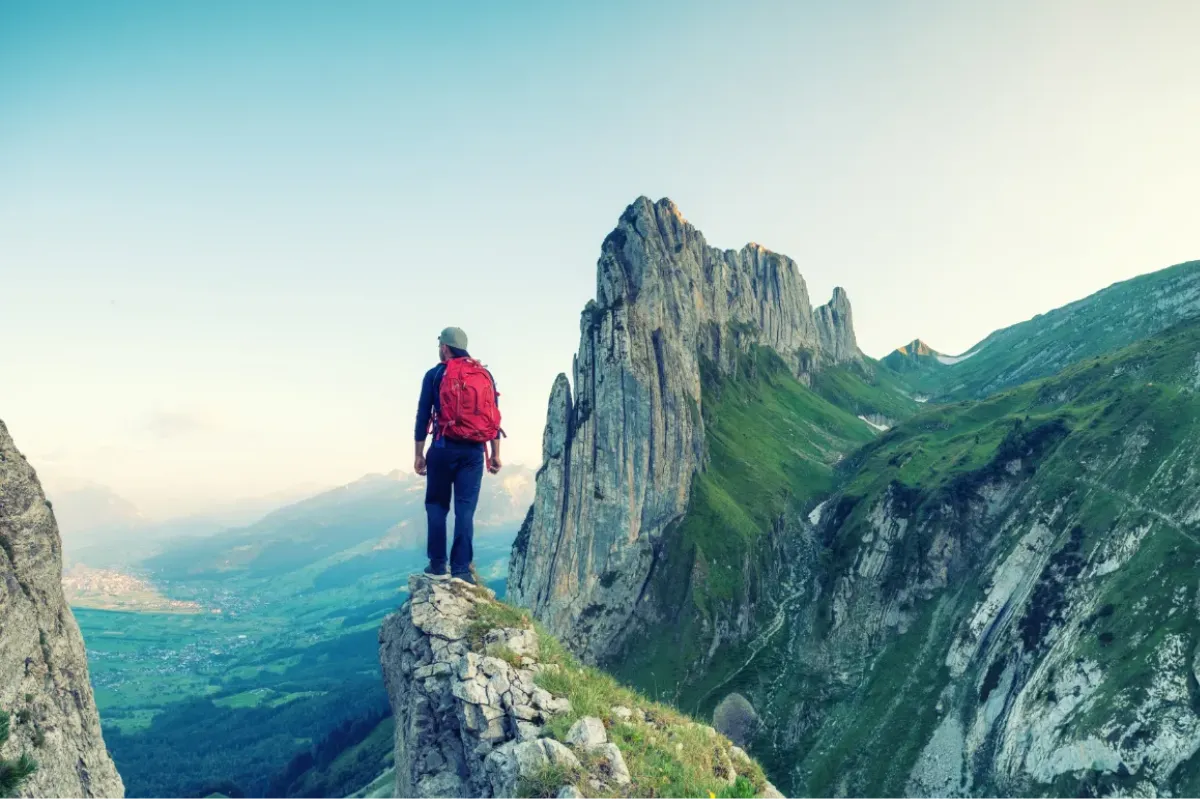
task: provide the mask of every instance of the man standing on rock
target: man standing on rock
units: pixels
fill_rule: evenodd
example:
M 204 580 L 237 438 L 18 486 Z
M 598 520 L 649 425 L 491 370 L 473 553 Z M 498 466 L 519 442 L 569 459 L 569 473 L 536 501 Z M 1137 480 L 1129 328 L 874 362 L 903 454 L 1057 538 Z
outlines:
M 494 379 L 485 367 L 469 356 L 466 332 L 456 327 L 447 327 L 438 337 L 440 363 L 424 375 L 415 426 L 415 472 L 427 478 L 426 506 L 428 526 L 427 539 L 428 565 L 424 572 L 437 578 L 447 574 L 446 547 L 446 522 L 453 493 L 455 521 L 449 565 L 452 577 L 476 584 L 473 566 L 473 518 L 478 500 L 485 461 L 489 472 L 495 474 L 501 469 L 500 448 L 501 427 L 497 392 Z M 431 432 L 434 438 L 426 455 L 425 439 Z M 485 451 L 490 442 L 490 457 Z

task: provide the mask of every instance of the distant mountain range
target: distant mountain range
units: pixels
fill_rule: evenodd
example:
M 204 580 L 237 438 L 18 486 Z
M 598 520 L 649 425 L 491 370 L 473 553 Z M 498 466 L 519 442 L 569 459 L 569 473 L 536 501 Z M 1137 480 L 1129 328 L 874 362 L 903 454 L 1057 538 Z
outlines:
M 370 571 L 400 557 L 408 559 L 413 551 L 425 551 L 425 478 L 396 470 L 387 474 L 373 474 L 271 512 L 253 524 L 198 539 L 174 541 L 168 549 L 143 561 L 141 567 L 162 580 L 299 577 L 302 572 L 318 584 L 327 581 L 321 574 Z M 532 471 L 522 466 L 507 466 L 500 476 L 485 476 L 476 515 L 477 546 L 490 535 L 514 535 L 532 500 L 534 484 Z
M 46 492 L 59 522 L 64 548 L 64 558 L 67 565 L 82 564 L 96 568 L 116 568 L 135 563 L 159 551 L 173 539 L 208 535 L 252 523 L 270 512 L 315 493 L 313 488 L 297 488 L 264 496 L 243 498 L 222 503 L 206 511 L 162 520 L 148 518 L 136 505 L 107 486 L 89 481 L 55 481 L 48 478 Z

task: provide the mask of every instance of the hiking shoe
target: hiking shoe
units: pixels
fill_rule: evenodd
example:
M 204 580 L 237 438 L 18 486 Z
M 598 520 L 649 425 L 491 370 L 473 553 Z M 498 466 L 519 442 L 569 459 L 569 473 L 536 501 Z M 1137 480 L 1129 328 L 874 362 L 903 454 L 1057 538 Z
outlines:
M 471 585 L 479 585 L 474 575 L 470 570 L 466 572 L 461 572 L 452 574 L 453 579 L 458 579 Z
M 431 563 L 425 567 L 424 572 L 427 575 L 435 579 L 444 579 L 448 576 L 446 566 L 443 564 L 435 564 Z

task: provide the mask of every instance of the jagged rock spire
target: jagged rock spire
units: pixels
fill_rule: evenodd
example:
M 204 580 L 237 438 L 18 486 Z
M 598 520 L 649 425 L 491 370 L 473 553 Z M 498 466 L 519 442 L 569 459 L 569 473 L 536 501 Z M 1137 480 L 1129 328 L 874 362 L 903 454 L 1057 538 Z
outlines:
M 653 202 L 642 196 L 624 210 L 615 229 L 604 239 L 597 267 L 596 297 L 582 312 L 580 346 L 574 364 L 574 396 L 564 374 L 557 377 L 551 395 L 535 502 L 512 555 L 508 590 L 511 600 L 526 606 L 584 657 L 597 660 L 618 646 L 657 557 L 654 545 L 668 525 L 682 516 L 687 507 L 692 479 L 703 463 L 705 446 L 700 378 L 701 360 L 706 359 L 725 372 L 733 370 L 740 352 L 755 344 L 773 348 L 801 380 L 823 365 L 861 358 L 854 336 L 850 303 L 844 290 L 837 288 L 829 304 L 813 309 L 804 280 L 793 260 L 753 243 L 737 251 L 712 248 L 668 198 Z

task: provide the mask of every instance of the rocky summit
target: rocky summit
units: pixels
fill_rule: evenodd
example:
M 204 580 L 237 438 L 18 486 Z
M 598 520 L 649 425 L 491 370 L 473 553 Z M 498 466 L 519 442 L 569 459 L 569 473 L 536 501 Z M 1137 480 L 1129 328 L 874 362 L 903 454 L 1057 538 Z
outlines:
M 706 795 L 779 795 L 746 753 L 713 730 L 617 686 L 609 677 L 580 668 L 553 639 L 538 633 L 524 614 L 495 600 L 493 592 L 456 580 L 437 580 L 414 574 L 409 581 L 409 600 L 380 627 L 380 660 L 395 719 L 395 796 L 448 797 Z
M 652 202 L 643 196 L 628 207 L 602 245 L 597 271 L 596 298 L 583 309 L 579 350 L 574 363 L 574 394 L 565 374 L 557 378 L 551 392 L 534 504 L 513 551 L 508 588 L 512 601 L 526 607 L 583 657 L 596 662 L 621 648 L 632 628 L 631 619 L 661 554 L 663 533 L 686 512 L 693 479 L 706 459 L 702 372 L 708 364 L 718 373 L 731 374 L 749 347 L 762 346 L 777 354 L 793 377 L 805 383 L 823 366 L 860 360 L 849 299 L 839 287 L 828 304 L 813 308 L 803 277 L 793 260 L 752 243 L 737 251 L 712 248 L 669 199 Z
M 18 451 L 3 422 L 0 422 L 0 711 L 8 716 L 9 734 L 0 747 L 0 761 L 15 761 L 24 753 L 37 762 L 37 770 L 18 787 L 18 796 L 123 797 L 125 789 L 105 746 L 90 681 L 83 640 L 61 588 L 62 546 L 54 515 L 32 467 Z

